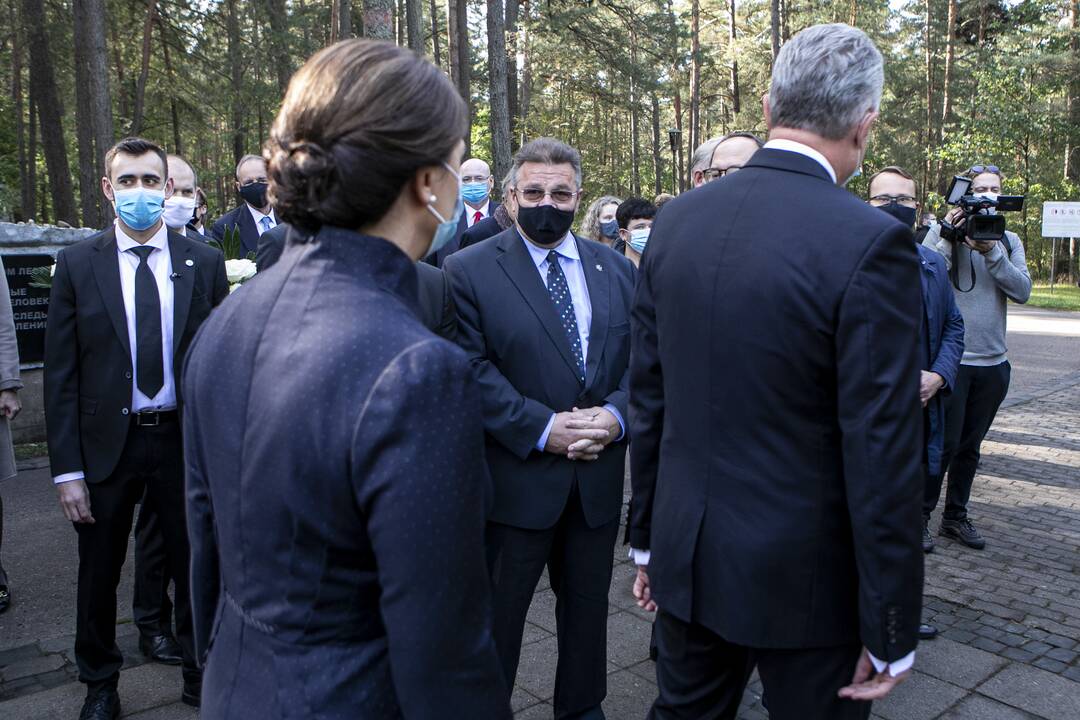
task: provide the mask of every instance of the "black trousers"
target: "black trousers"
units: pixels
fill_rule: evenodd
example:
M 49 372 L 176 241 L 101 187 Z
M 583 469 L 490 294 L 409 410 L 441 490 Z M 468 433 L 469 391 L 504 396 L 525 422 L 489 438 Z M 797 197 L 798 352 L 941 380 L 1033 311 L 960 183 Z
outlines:
M 134 509 L 140 498 L 156 513 L 165 541 L 166 556 L 176 587 L 176 636 L 184 657 L 184 680 L 195 681 L 201 677 L 195 662 L 189 583 L 189 549 L 186 532 L 183 460 L 180 427 L 177 422 L 168 422 L 156 427 L 131 427 L 118 464 L 112 475 L 101 482 L 87 484 L 94 524 L 74 524 L 78 534 L 79 564 L 75 653 L 81 681 L 92 687 L 116 685 L 124 658 L 115 642 L 118 586 L 132 525 Z
M 152 637 L 161 634 L 171 635 L 173 607 L 168 594 L 168 588 L 172 578 L 168 565 L 165 540 L 161 525 L 153 506 L 143 501 L 135 525 L 135 556 L 133 604 L 133 619 L 141 634 Z
M 979 463 L 981 444 L 992 424 L 1000 405 L 1007 395 L 1011 374 L 1011 365 L 1007 361 L 998 365 L 986 367 L 960 365 L 955 388 L 945 402 L 945 433 L 940 473 L 928 478 L 923 505 L 923 515 L 927 519 L 937 505 L 946 471 L 948 475 L 945 507 L 942 514 L 942 518 L 959 520 L 967 517 L 967 507 L 975 474 Z
M 546 565 L 555 596 L 558 652 L 554 701 L 554 718 L 571 718 L 591 710 L 600 714 L 599 706 L 606 695 L 607 658 L 606 654 L 608 595 L 611 580 L 614 546 L 618 530 L 618 517 L 596 528 L 587 526 L 576 485 L 556 526 L 546 530 L 530 530 L 492 523 L 488 525 L 486 542 L 489 567 L 493 586 L 494 638 L 508 688 L 512 689 L 516 678 L 526 617 L 535 589 Z
M 793 650 L 759 649 L 732 644 L 699 624 L 685 622 L 660 610 L 654 624 L 658 650 L 657 675 L 659 695 L 648 715 L 649 720 L 732 720 L 736 718 L 740 702 L 753 669 L 757 667 L 767 699 L 770 720 L 864 720 L 870 716 L 871 703 L 839 699 L 837 691 L 851 682 L 862 649 L 859 645 Z
M 6 588 L 8 585 L 8 578 L 6 572 L 3 567 L 2 562 L 0 562 L 0 588 Z M 0 497 L 0 550 L 2 550 L 3 530 L 3 504 L 2 497 Z M 2 560 L 2 554 L 0 554 L 0 560 Z

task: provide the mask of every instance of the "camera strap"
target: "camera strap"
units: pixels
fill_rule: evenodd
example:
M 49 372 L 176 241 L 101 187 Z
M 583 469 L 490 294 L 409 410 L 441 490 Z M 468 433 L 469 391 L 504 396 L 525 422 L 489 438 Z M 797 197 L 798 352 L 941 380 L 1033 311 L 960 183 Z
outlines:
M 972 291 L 976 283 L 976 279 L 974 266 L 973 251 L 961 242 L 954 242 L 952 243 L 952 256 L 949 271 L 950 279 L 955 289 L 960 292 L 965 293 Z M 959 268 L 960 264 L 959 259 L 961 245 L 967 249 L 967 253 L 969 261 L 971 284 L 966 290 L 960 286 Z

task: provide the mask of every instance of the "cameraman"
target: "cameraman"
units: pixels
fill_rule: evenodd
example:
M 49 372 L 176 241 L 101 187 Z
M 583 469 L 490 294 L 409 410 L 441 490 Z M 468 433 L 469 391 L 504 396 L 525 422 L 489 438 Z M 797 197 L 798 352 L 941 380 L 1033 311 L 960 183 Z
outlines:
M 926 522 L 938 501 L 944 474 L 948 473 L 947 494 L 939 534 L 956 539 L 973 549 L 984 549 L 985 541 L 968 518 L 967 506 L 980 455 L 980 447 L 1008 390 L 1011 368 L 1006 356 L 1006 319 L 1008 298 L 1022 305 L 1029 299 L 1032 285 L 1022 243 L 1016 234 L 1006 230 L 1003 241 L 975 242 L 965 237 L 957 247 L 941 236 L 941 226 L 933 225 L 922 244 L 944 255 L 947 265 L 955 261 L 953 277 L 955 299 L 963 317 L 965 329 L 965 347 L 955 387 L 946 401 L 945 439 L 940 472 L 929 481 L 923 507 Z M 966 174 L 972 179 L 971 194 L 996 200 L 1001 193 L 1003 178 L 1000 168 L 993 165 L 974 165 Z M 963 211 L 955 207 L 944 219 L 962 235 L 964 226 Z M 971 277 L 962 279 L 968 268 Z

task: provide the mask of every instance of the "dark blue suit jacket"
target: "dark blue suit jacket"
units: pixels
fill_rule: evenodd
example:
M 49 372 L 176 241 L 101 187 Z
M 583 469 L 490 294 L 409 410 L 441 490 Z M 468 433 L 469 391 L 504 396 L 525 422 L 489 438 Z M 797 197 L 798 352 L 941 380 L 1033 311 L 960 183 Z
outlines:
M 255 253 L 258 247 L 259 233 L 254 220 L 246 203 L 242 203 L 239 207 L 235 208 L 224 215 L 215 222 L 211 229 L 211 236 L 219 242 L 223 239 L 226 228 L 234 226 L 238 226 L 240 230 L 240 236 L 243 253 L 245 257 L 250 253 Z
M 547 529 L 558 521 L 576 478 L 587 522 L 594 528 L 617 516 L 622 504 L 627 436 L 607 447 L 595 462 L 579 462 L 535 449 L 553 413 L 612 403 L 626 419 L 629 348 L 629 312 L 635 274 L 630 262 L 602 244 L 577 239 L 592 308 L 585 385 L 578 380 L 569 342 L 547 289 L 517 229 L 513 227 L 486 241 L 464 249 L 448 258 L 445 267 L 459 316 L 458 340 L 467 353 L 480 388 L 487 439 L 487 457 L 496 490 L 492 521 L 527 529 Z
M 922 270 L 920 274 L 926 327 L 928 337 L 920 340 L 929 343 L 930 366 L 923 369 L 939 374 L 945 381 L 945 385 L 930 401 L 927 406 L 929 424 L 926 454 L 929 474 L 940 473 L 944 438 L 944 397 L 954 386 L 964 348 L 964 323 L 956 303 L 944 258 L 940 254 L 917 244 Z
M 484 520 L 491 498 L 477 392 L 461 349 L 427 331 L 416 317 L 416 271 L 411 260 L 387 241 L 326 227 L 310 242 L 290 244 L 277 264 L 233 293 L 204 326 L 190 353 L 183 384 L 190 394 L 184 419 L 196 650 L 205 663 L 202 718 L 511 718 L 490 627 L 492 613 L 483 546 Z
M 454 236 L 445 246 L 435 253 L 424 259 L 427 263 L 442 268 L 447 257 L 456 252 L 462 248 L 461 242 L 463 234 L 469 229 L 467 215 L 476 212 L 466 205 L 462 214 L 459 220 L 458 226 Z M 492 200 L 489 204 L 489 213 L 488 217 L 492 218 L 500 205 Z
M 632 546 L 651 550 L 649 573 L 656 604 L 676 617 L 700 623 L 733 644 L 766 648 L 811 648 L 861 643 L 881 660 L 896 661 L 916 647 L 921 605 L 923 555 L 920 547 L 922 419 L 918 395 L 920 303 L 917 256 L 909 229 L 834 184 L 818 162 L 794 152 L 763 149 L 739 172 L 675 198 L 658 215 L 641 265 L 633 313 L 631 383 Z

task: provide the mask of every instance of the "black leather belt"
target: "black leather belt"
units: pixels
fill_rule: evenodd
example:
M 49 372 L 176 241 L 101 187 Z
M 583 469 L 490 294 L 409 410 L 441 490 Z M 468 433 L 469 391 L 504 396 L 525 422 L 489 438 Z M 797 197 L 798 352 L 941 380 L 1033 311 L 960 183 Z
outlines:
M 155 427 L 164 424 L 177 422 L 179 419 L 178 411 L 174 409 L 161 411 L 145 410 L 134 413 L 134 424 L 138 427 Z

